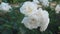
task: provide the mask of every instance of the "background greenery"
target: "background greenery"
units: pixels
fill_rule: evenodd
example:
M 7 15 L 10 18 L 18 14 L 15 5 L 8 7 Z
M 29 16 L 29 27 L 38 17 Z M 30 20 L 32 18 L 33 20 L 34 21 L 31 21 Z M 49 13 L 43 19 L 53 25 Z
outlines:
M 30 30 L 24 26 L 21 22 L 24 16 L 24 15 L 20 13 L 19 9 L 20 7 L 15 8 L 17 7 L 13 7 L 13 10 L 10 12 L 2 15 L 1 13 L 0 18 L 0 34 L 59 34 L 60 30 L 60 14 L 56 14 L 55 11 L 56 10 L 51 10 L 50 6 L 49 8 L 48 6 L 46 9 L 49 13 L 50 21 L 49 25 L 46 31 L 42 32 L 39 31 L 39 28 L 31 30 Z M 29 1 L 27 0 L 3 0 L 3 2 L 8 2 L 12 4 L 21 3 L 26 2 L 24 1 Z M 52 0 L 58 2 L 60 1 L 60 0 Z M 21 6 L 21 5 L 20 4 L 20 6 Z

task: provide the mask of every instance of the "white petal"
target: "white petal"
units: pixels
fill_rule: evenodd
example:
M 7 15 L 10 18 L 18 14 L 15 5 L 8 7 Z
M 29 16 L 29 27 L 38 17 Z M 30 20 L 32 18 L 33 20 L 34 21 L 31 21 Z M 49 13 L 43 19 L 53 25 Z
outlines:
M 43 19 L 43 22 L 41 24 L 40 32 L 41 30 L 42 32 L 46 30 L 48 26 L 49 22 L 49 18 L 47 18 Z
M 41 26 L 40 31 L 45 31 L 47 29 L 49 22 L 49 16 L 48 12 L 44 10 L 42 13 L 43 14 L 42 17 L 43 15 L 42 20 L 43 20 L 41 24 L 40 23 Z

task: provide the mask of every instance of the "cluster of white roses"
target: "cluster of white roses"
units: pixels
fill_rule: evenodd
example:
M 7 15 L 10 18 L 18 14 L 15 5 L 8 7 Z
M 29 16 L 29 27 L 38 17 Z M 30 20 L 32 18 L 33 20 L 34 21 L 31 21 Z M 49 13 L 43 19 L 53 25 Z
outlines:
M 24 2 L 24 4 L 22 5 L 22 7 L 20 7 L 20 12 L 26 16 L 23 19 L 22 22 L 26 27 L 30 29 L 36 29 L 36 28 L 40 27 L 40 31 L 45 31 L 47 28 L 49 23 L 49 21 L 50 19 L 49 19 L 49 14 L 48 11 L 42 9 L 42 6 L 44 7 L 47 7 L 49 6 L 52 7 L 55 6 L 56 4 L 54 4 L 54 3 L 50 4 L 50 2 L 48 0 L 33 0 L 32 2 L 31 1 L 26 1 L 26 2 Z M 10 9 L 12 9 L 11 5 L 8 4 L 8 3 L 1 2 L 1 4 L 0 4 L 0 10 L 6 11 L 9 12 Z M 60 12 L 60 5 L 59 4 L 55 7 L 56 13 L 59 13 Z M 41 5 L 38 4 L 41 4 Z M 42 6 L 41 5 L 42 5 Z
M 25 15 L 25 16 L 22 21 L 22 22 L 27 28 L 31 29 L 35 29 L 39 27 L 40 27 L 40 30 L 41 32 L 46 30 L 49 23 L 49 19 L 50 21 L 49 16 L 49 15 L 47 11 L 42 9 L 43 8 L 40 8 L 36 2 L 35 1 L 35 0 L 32 1 L 34 2 L 29 1 L 25 2 L 24 3 L 20 9 L 20 12 Z M 38 1 L 37 0 L 37 2 L 38 2 Z

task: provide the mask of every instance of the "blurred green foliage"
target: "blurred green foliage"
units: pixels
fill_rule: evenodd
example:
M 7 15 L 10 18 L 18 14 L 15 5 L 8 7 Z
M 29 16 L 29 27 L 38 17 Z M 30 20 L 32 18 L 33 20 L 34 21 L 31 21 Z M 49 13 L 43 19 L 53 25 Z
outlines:
M 15 3 L 19 3 L 27 1 L 25 0 L 1 0 L 4 2 L 13 3 L 14 4 Z
M 24 16 L 24 15 L 20 13 L 19 8 L 21 7 L 15 8 L 13 6 L 13 10 L 10 12 L 3 15 L 0 15 L 0 34 L 58 34 L 59 31 L 60 33 L 60 14 L 56 14 L 55 11 L 56 10 L 51 10 L 51 8 L 49 7 L 45 8 L 49 13 L 50 21 L 49 25 L 46 31 L 42 32 L 39 31 L 39 28 L 31 30 L 30 30 L 24 26 L 21 22 Z M 25 1 L 27 0 L 4 0 L 4 2 L 15 3 L 20 3 Z M 58 0 L 53 0 L 56 1 L 60 1 Z

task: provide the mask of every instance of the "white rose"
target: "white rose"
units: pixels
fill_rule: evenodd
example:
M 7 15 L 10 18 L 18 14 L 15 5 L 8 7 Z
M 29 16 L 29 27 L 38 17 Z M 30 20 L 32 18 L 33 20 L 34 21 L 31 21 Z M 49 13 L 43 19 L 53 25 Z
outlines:
M 35 11 L 33 10 L 36 10 L 38 6 L 37 5 L 37 4 L 33 2 L 27 1 L 28 2 L 24 2 L 24 3 L 20 9 L 20 11 L 22 14 L 29 15 Z
M 38 4 L 42 3 L 41 4 L 46 7 L 49 6 L 49 1 L 47 0 L 33 0 L 34 3 Z
M 13 8 L 7 3 L 2 2 L 0 5 L 0 10 L 7 11 L 8 11 Z
M 38 4 L 41 3 L 37 0 L 33 0 L 33 2 Z
M 55 9 L 56 13 L 59 13 L 60 11 L 60 5 L 57 5 Z
M 39 0 L 42 4 L 42 5 L 46 7 L 47 6 L 49 6 L 49 1 L 47 0 Z

